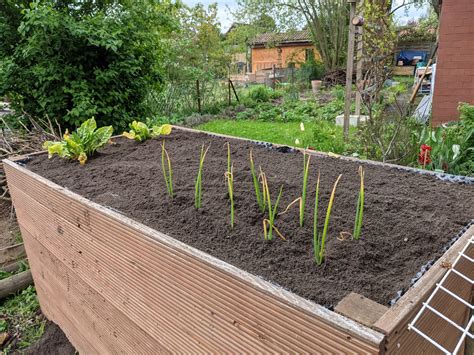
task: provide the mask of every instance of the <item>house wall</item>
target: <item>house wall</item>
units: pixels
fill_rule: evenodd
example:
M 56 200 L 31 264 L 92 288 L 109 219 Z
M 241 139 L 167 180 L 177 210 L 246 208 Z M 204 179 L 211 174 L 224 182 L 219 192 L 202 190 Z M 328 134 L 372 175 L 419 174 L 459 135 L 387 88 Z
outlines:
M 306 45 L 285 46 L 269 48 L 260 47 L 252 48 L 252 73 L 255 73 L 260 70 L 271 69 L 274 65 L 278 68 L 284 68 L 288 67 L 288 63 L 294 62 L 298 68 L 301 63 L 305 62 L 305 49 L 313 49 L 318 59 L 319 55 L 313 45 L 308 44 Z
M 460 119 L 457 107 L 459 102 L 466 102 L 474 104 L 474 0 L 443 0 L 440 22 L 439 44 L 432 114 L 432 121 L 433 125 L 439 125 L 443 123 Z

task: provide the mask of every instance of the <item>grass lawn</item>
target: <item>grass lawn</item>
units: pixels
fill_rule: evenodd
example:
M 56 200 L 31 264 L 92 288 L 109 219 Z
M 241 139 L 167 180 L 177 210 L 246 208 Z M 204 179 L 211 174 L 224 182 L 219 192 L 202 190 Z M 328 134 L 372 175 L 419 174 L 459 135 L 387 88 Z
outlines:
M 230 120 L 218 119 L 198 126 L 197 129 L 210 132 L 217 133 L 280 144 L 291 146 L 295 146 L 296 139 L 317 150 L 331 152 L 340 153 L 344 152 L 344 148 L 342 127 L 335 126 L 334 124 L 325 121 L 309 122 L 305 122 L 305 132 L 300 131 L 300 122 L 270 122 L 250 120 Z

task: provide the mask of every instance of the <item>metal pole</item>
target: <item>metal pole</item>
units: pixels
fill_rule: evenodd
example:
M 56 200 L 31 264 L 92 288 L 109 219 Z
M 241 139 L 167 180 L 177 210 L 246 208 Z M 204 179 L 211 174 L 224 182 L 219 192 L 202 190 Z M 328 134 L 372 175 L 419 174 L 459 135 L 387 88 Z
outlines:
M 352 79 L 354 63 L 355 32 L 355 27 L 352 22 L 352 20 L 356 13 L 356 0 L 347 0 L 350 4 L 350 10 L 349 33 L 348 43 L 347 60 L 346 83 L 345 101 L 344 118 L 343 126 L 344 136 L 344 140 L 347 141 L 349 136 L 349 124 L 351 104 L 352 86 Z

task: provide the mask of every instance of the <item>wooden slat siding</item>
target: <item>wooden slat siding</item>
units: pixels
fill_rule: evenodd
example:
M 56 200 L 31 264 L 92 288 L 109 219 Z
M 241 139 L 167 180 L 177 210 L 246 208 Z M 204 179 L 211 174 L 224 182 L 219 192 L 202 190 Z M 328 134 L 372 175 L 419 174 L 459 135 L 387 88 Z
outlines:
M 64 316 L 78 328 L 85 319 L 93 327 L 81 330 L 82 335 L 94 343 L 99 353 L 107 353 L 117 342 L 122 350 L 128 353 L 151 353 L 156 352 L 165 353 L 166 351 L 159 343 L 132 323 L 127 322 L 127 318 L 100 295 L 86 284 L 78 277 L 65 268 L 63 262 L 58 259 L 41 244 L 23 227 L 22 232 L 27 236 L 29 248 L 29 258 L 32 262 L 43 296 L 56 300 L 53 304 L 60 312 Z M 95 325 L 95 317 L 102 319 L 99 327 Z M 77 311 L 70 315 L 67 310 L 71 306 Z M 126 330 L 120 325 L 125 322 L 130 327 Z
M 373 353 L 378 352 L 383 336 L 305 300 L 230 266 L 180 243 L 170 243 L 169 238 L 140 224 L 105 209 L 63 189 L 8 161 L 6 169 L 14 200 L 20 210 L 20 223 L 35 214 L 39 203 L 44 205 L 49 216 L 34 221 L 28 228 L 35 229 L 44 220 L 55 221 L 56 234 L 33 235 L 52 248 L 71 264 L 73 260 L 77 263 L 75 270 L 86 283 L 95 288 L 107 301 L 112 303 L 130 319 L 143 327 L 154 310 L 142 301 L 152 302 L 168 312 L 160 314 L 190 332 L 199 333 L 206 345 L 213 343 L 213 337 L 220 336 L 228 341 L 217 345 L 235 349 L 236 344 L 250 353 L 260 347 L 271 353 L 276 349 L 309 352 L 344 352 Z M 85 256 L 89 253 L 103 253 L 116 267 L 104 268 L 100 274 L 84 262 Z M 132 289 L 126 292 L 140 298 L 146 311 L 137 317 L 134 305 L 116 304 L 124 291 L 116 288 L 119 284 Z M 146 325 L 145 329 L 160 339 L 165 336 L 176 337 L 178 341 L 189 344 L 195 340 L 182 331 L 174 332 L 156 326 L 158 334 Z M 177 318 L 169 312 L 165 302 L 172 302 L 184 307 L 183 319 Z M 74 256 L 74 241 L 91 249 L 81 248 L 83 253 Z M 126 274 L 134 276 L 133 286 L 121 276 Z M 182 299 L 179 292 L 190 291 L 193 296 Z M 199 323 L 188 317 L 188 313 L 198 315 Z M 149 271 L 163 269 L 164 277 Z M 19 204 L 16 199 L 26 199 L 30 203 Z M 154 293 L 152 300 L 147 295 L 156 289 Z M 165 344 L 169 350 L 174 351 L 171 345 Z M 181 281 L 186 287 L 180 291 Z M 214 326 L 212 334 L 206 330 Z M 207 314 L 200 308 L 207 307 Z M 28 206 L 35 206 L 31 212 Z M 200 296 L 202 290 L 207 292 Z M 27 192 L 28 196 L 19 190 Z
M 429 353 L 439 353 L 437 349 L 413 331 L 408 331 L 408 325 L 434 289 L 436 284 L 448 270 L 442 266 L 443 262 L 452 263 L 469 240 L 474 234 L 474 226 L 471 226 L 463 235 L 403 297 L 381 317 L 374 327 L 387 335 L 385 349 L 389 353 L 403 354 L 411 352 L 415 349 Z M 416 323 L 435 337 L 444 339 L 444 345 L 449 346 L 454 343 L 460 332 L 449 326 L 436 315 L 430 312 Z M 468 312 L 467 307 L 440 291 L 430 304 L 434 305 L 440 312 L 449 312 L 451 318 L 462 325 Z M 472 291 L 472 286 L 460 280 L 458 276 L 452 275 L 446 281 L 446 287 L 454 291 L 469 302 Z M 464 259 L 458 263 L 458 267 L 472 275 L 473 271 L 468 261 Z M 474 253 L 474 247 L 467 250 L 472 257 Z
M 66 249 L 72 254 L 71 258 L 74 258 L 76 252 L 77 254 L 77 248 L 88 249 L 83 243 L 84 242 L 78 243 L 82 245 L 74 244 L 77 239 L 77 235 L 69 236 L 68 229 L 65 222 L 61 223 L 62 234 L 58 234 L 56 224 L 50 225 L 52 224 L 45 223 L 46 225 L 51 227 L 48 231 L 47 226 L 45 230 L 41 225 L 41 221 L 48 217 L 47 215 L 39 214 L 36 212 L 42 208 L 38 206 L 34 206 L 35 202 L 30 200 L 21 202 L 25 202 L 25 205 L 31 206 L 38 215 L 37 219 L 33 219 L 26 224 L 32 224 L 37 231 L 38 235 L 46 235 L 50 236 L 55 234 L 57 234 L 55 238 L 48 238 L 51 240 L 62 239 L 69 247 Z M 97 245 L 97 248 L 101 249 L 110 250 L 111 254 L 109 258 L 113 258 L 114 253 L 115 255 L 115 250 L 111 249 L 111 246 L 101 245 Z M 25 221 L 24 213 L 28 216 L 32 213 L 29 210 L 24 212 L 23 211 L 18 211 L 21 220 Z M 109 263 L 108 268 L 113 270 L 121 267 L 111 263 L 109 259 Z M 94 263 L 93 260 L 84 260 L 83 262 L 86 266 Z M 191 293 L 186 296 L 194 299 L 199 298 L 199 294 L 194 295 Z M 75 272 L 78 273 L 78 270 L 80 261 L 75 261 L 71 261 L 76 264 L 76 268 Z M 103 274 L 102 276 L 108 280 L 114 275 Z M 164 265 L 156 267 L 163 271 L 166 267 L 166 262 Z M 192 282 L 192 278 L 188 280 L 184 280 L 184 284 Z M 265 321 L 264 316 L 259 322 L 263 325 Z M 137 255 L 137 258 L 144 258 L 146 255 Z M 54 246 L 47 246 L 50 250 L 54 250 Z M 176 267 L 170 271 L 176 274 Z M 64 258 L 65 254 L 64 251 L 60 253 Z M 174 306 L 172 304 L 166 307 L 167 309 Z M 16 192 L 15 190 L 14 194 L 23 194 L 20 192 Z M 275 333 L 275 328 L 270 331 Z M 297 350 L 300 351 L 304 351 L 304 348 Z M 287 331 L 287 329 L 282 329 L 283 332 Z M 156 285 L 152 287 L 158 287 L 161 285 Z M 113 289 L 111 291 L 112 295 L 114 295 Z M 236 304 L 240 300 L 236 299 Z M 330 337 L 330 333 L 325 335 Z M 255 348 L 255 344 L 253 344 L 252 348 Z M 331 351 L 328 347 L 327 352 Z M 261 334 L 260 336 L 265 336 L 265 334 Z M 215 301 L 217 302 L 220 300 L 216 299 Z M 350 351 L 350 349 L 346 349 L 346 351 Z M 275 349 L 276 352 L 279 349 Z M 85 272 L 87 273 L 87 268 Z M 189 317 L 189 314 L 186 316 Z M 207 297 L 208 299 L 211 297 Z
M 29 237 L 29 233 L 20 225 L 20 229 L 28 252 L 32 257 L 29 262 L 34 280 L 36 280 L 35 285 L 36 292 L 40 303 L 42 313 L 46 316 L 47 319 L 54 320 L 61 328 L 65 333 L 69 340 L 73 343 L 73 339 L 67 334 L 74 334 L 74 339 L 78 339 L 76 349 L 82 354 L 98 354 L 90 342 L 78 329 L 71 321 L 74 315 L 75 314 L 64 314 L 58 307 L 58 302 L 51 302 L 52 297 L 57 297 L 43 291 L 43 285 L 48 283 L 41 280 L 44 274 L 42 270 L 41 264 L 37 263 L 37 260 L 42 260 L 50 255 L 50 253 L 36 252 L 33 243 L 32 238 Z M 34 256 L 39 253 L 39 257 Z

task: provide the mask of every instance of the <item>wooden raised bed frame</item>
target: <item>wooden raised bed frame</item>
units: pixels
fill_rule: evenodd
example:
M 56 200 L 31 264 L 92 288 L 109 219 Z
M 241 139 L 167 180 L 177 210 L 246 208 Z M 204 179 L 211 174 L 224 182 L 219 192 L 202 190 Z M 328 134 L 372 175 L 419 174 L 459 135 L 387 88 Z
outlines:
M 453 262 L 458 253 L 474 233 L 473 225 L 401 299 L 369 327 L 327 309 L 224 262 L 68 190 L 30 171 L 15 162 L 21 158 L 3 162 L 41 306 L 46 317 L 58 324 L 80 353 L 220 353 L 224 352 L 241 353 L 437 353 L 435 348 L 413 332 L 407 330 L 408 324 L 446 270 L 442 265 Z M 455 330 L 444 327 L 434 315 L 427 314 L 418 323 L 431 327 L 445 338 L 448 344 L 454 343 L 458 334 Z M 440 293 L 433 302 L 444 309 L 453 310 L 460 324 L 467 316 L 467 309 Z M 466 298 L 472 293 L 472 286 L 457 288 Z

